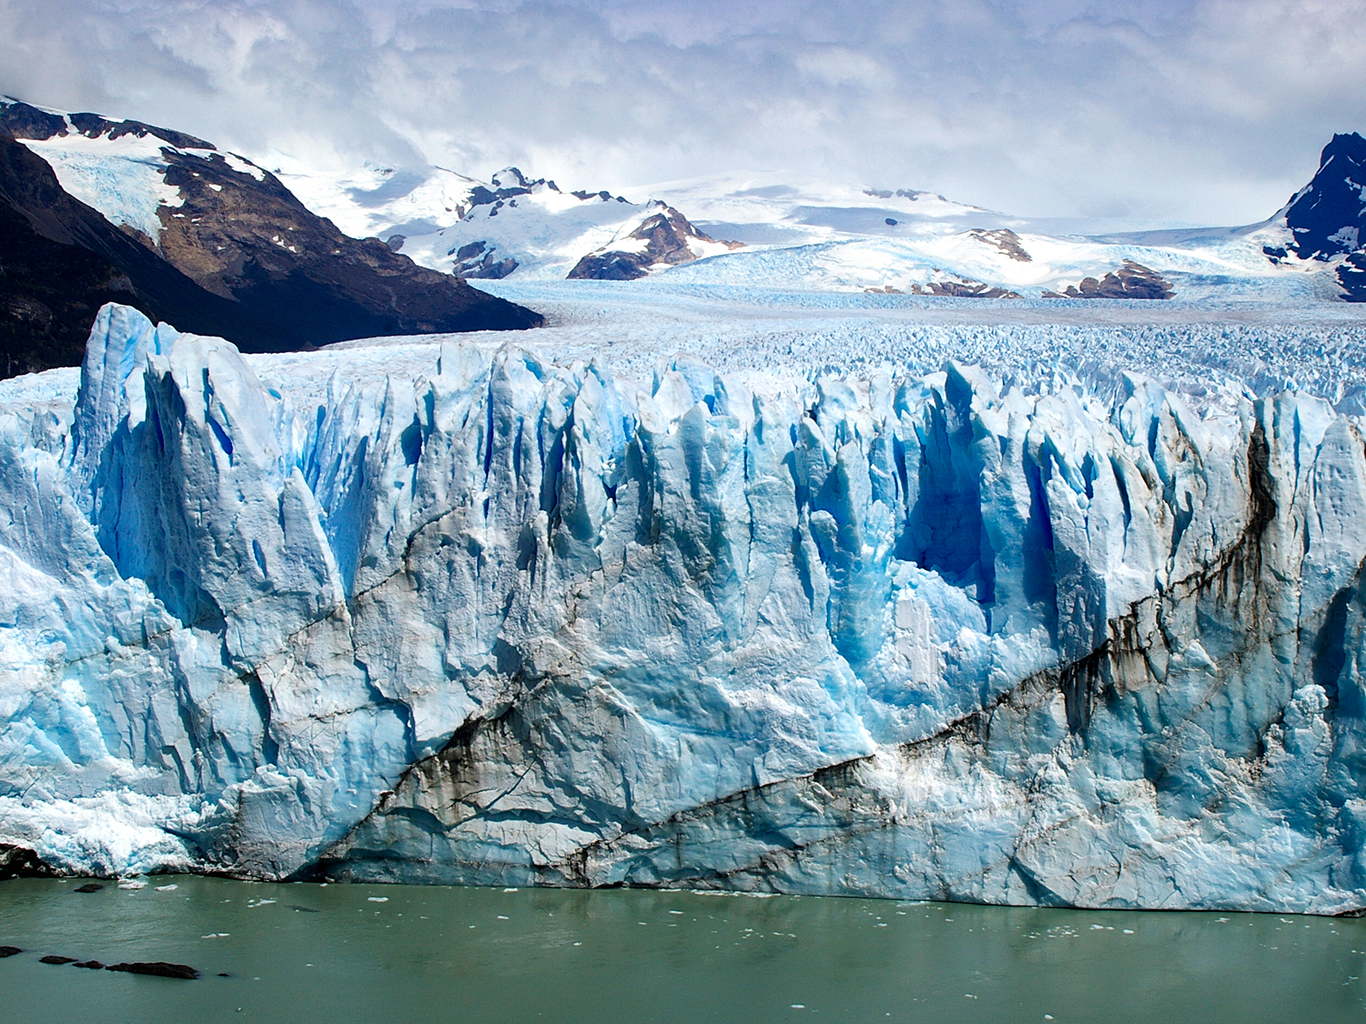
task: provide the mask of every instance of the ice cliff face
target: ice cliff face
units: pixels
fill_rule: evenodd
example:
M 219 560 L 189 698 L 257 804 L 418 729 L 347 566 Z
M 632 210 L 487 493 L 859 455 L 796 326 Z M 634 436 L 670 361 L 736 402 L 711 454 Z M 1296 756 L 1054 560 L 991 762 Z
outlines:
M 956 364 L 923 379 L 819 380 L 797 396 L 751 394 L 687 359 L 662 368 L 649 395 L 626 396 L 596 367 L 545 365 L 521 350 L 447 345 L 428 377 L 373 390 L 334 383 L 322 404 L 298 406 L 255 375 L 229 343 L 154 327 L 133 310 L 106 306 L 91 338 L 75 408 L 0 408 L 0 839 L 64 870 L 111 872 L 190 867 L 261 877 L 313 876 L 502 883 L 676 885 L 1094 906 L 1227 907 L 1335 912 L 1366 907 L 1362 564 L 1366 554 L 1366 454 L 1358 426 L 1317 399 L 1285 392 L 1202 419 L 1151 383 L 1127 377 L 1113 402 L 1084 393 L 1000 394 L 980 372 Z

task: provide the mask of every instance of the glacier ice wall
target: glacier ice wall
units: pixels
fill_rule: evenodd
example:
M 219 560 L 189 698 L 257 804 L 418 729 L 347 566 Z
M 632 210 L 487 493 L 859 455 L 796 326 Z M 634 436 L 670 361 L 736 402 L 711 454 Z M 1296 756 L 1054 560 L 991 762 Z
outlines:
M 211 870 L 262 878 L 317 877 L 572 885 L 672 885 L 1087 906 L 1214 907 L 1338 912 L 1366 907 L 1363 645 L 1366 454 L 1359 425 L 1312 396 L 1284 392 L 1198 416 L 1152 382 L 1128 375 L 1110 400 L 1073 387 L 1029 397 L 956 363 L 923 378 L 820 379 L 795 395 L 753 393 L 685 357 L 661 365 L 649 394 L 626 395 L 596 365 L 549 366 L 521 349 L 447 344 L 427 376 L 374 388 L 333 378 L 323 402 L 294 404 L 222 340 L 179 334 L 123 307 L 106 307 L 91 336 L 76 405 L 0 406 L 0 809 L 0 839 L 67 871 Z

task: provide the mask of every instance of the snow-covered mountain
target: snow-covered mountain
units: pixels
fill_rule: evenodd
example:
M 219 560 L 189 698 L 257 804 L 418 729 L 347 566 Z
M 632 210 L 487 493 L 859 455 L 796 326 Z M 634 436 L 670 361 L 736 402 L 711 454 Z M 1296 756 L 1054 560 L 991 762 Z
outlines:
M 310 205 L 338 223 L 386 239 L 391 246 L 425 266 L 470 279 L 500 279 L 516 274 L 523 277 L 627 280 L 736 247 L 697 231 L 679 210 L 654 201 L 638 203 L 605 191 L 563 191 L 553 180 L 529 179 L 516 167 L 505 168 L 485 183 L 436 167 L 421 175 L 388 168 L 368 167 L 358 174 L 328 175 L 306 172 L 282 173 L 282 178 Z
M 626 279 L 662 273 L 697 284 L 997 298 L 1149 299 L 1266 298 L 1305 301 L 1358 297 L 1365 259 L 1359 246 L 1364 142 L 1356 135 L 1338 135 L 1324 151 L 1320 173 L 1283 210 L 1266 222 L 1241 228 L 1200 228 L 1111 235 L 1081 235 L 911 189 L 822 182 L 794 176 L 736 174 L 650 185 L 620 193 L 570 188 L 507 167 L 486 182 L 443 168 L 408 169 L 372 166 L 341 174 L 314 171 L 294 160 L 275 175 L 243 160 L 240 173 L 290 189 L 310 209 L 355 236 L 381 239 L 422 266 L 464 278 L 539 280 L 592 277 Z M 98 131 L 73 131 L 27 142 L 50 162 L 75 195 L 174 253 L 178 238 L 203 212 L 172 209 L 186 199 L 167 183 L 165 152 L 195 153 L 190 137 L 101 118 Z
M 1350 911 L 1366 908 L 1366 687 L 1361 670 L 1366 604 L 1366 447 L 1357 422 L 1306 392 L 1229 393 L 1199 413 L 1178 396 L 1137 375 L 1006 387 L 955 361 L 939 372 L 779 379 L 753 389 L 688 357 L 665 360 L 644 388 L 622 387 L 603 367 L 467 342 L 245 358 L 224 341 L 181 334 L 111 305 L 95 325 L 73 405 L 41 378 L 23 383 L 0 408 L 0 504 L 23 512 L 0 521 L 0 839 L 20 862 L 94 873 L 197 869 L 251 876 L 398 879 L 489 884 L 668 885 L 1085 906 Z
M 1010 216 L 909 188 L 859 187 L 780 175 L 726 175 L 634 188 L 632 198 L 682 210 L 699 235 L 744 243 L 726 248 L 697 248 L 695 261 L 655 267 L 696 283 L 993 298 L 1020 296 L 1072 298 L 1273 298 L 1305 300 L 1358 297 L 1354 276 L 1366 262 L 1350 237 L 1361 217 L 1362 141 L 1358 135 L 1338 135 L 1324 152 L 1319 176 L 1268 222 L 1236 228 L 1194 228 L 1109 235 L 1061 232 L 1051 223 Z M 426 266 L 475 276 L 564 277 L 592 250 L 637 230 L 643 214 L 624 195 L 561 192 L 554 182 L 530 181 L 511 168 L 486 185 L 442 170 L 418 173 L 370 169 L 366 188 L 349 176 L 347 186 L 290 179 L 299 193 L 313 196 L 338 222 L 362 225 L 381 236 L 404 235 L 402 250 Z M 1295 236 L 1314 240 L 1303 254 Z M 528 188 L 525 195 L 504 194 L 510 186 Z
M 1276 298 L 1311 301 L 1353 296 L 1345 286 L 1352 257 L 1340 257 L 1328 268 L 1321 261 L 1277 256 L 1291 236 L 1284 211 L 1264 223 L 1241 228 L 1201 228 L 1104 235 L 1060 233 L 1054 224 L 1013 217 L 912 189 L 863 187 L 776 175 L 734 175 L 652 184 L 619 196 L 606 192 L 564 192 L 552 181 L 529 179 L 513 167 L 486 184 L 439 169 L 421 173 L 371 168 L 358 176 L 283 175 L 293 188 L 331 218 L 389 239 L 423 265 L 470 277 L 540 280 L 568 277 L 588 254 L 605 252 L 614 240 L 639 236 L 656 203 L 687 221 L 692 237 L 688 260 L 653 263 L 653 271 L 698 284 L 994 298 L 1015 297 L 1190 299 Z
M 1286 246 L 1301 258 L 1325 261 L 1361 249 L 1366 231 L 1366 140 L 1357 133 L 1336 135 L 1322 152 L 1320 166 L 1312 181 L 1296 195 L 1277 216 L 1292 233 Z

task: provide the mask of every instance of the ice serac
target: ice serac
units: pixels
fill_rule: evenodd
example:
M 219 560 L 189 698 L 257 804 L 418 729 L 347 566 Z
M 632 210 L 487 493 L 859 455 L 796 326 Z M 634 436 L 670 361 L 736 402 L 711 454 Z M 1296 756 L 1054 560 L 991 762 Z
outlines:
M 952 363 L 929 377 L 818 378 L 796 393 L 756 394 L 683 356 L 661 365 L 648 392 L 627 394 L 597 365 L 550 366 L 520 348 L 447 344 L 425 378 L 330 387 L 322 401 L 295 403 L 221 340 L 181 334 L 108 306 L 92 334 L 76 408 L 0 408 L 0 557 L 9 586 L 0 592 L 0 842 L 61 871 L 207 869 L 249 876 L 572 885 L 662 885 L 1112 907 L 1212 907 L 1339 912 L 1366 908 L 1366 798 L 1363 771 L 1366 453 L 1357 423 L 1307 394 L 1280 393 L 1198 414 L 1152 382 L 1129 375 L 1105 398 L 1078 387 L 1004 394 L 978 369 Z

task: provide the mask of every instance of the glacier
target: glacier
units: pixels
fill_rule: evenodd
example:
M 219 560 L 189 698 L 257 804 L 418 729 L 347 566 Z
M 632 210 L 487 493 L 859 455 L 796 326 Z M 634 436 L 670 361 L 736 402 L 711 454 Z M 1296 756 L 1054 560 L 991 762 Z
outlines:
M 1203 406 L 1139 373 L 1118 373 L 1105 389 L 1078 381 L 1004 385 L 976 365 L 814 374 L 781 388 L 679 354 L 636 383 L 598 361 L 554 360 L 520 345 L 446 341 L 417 372 L 348 376 L 345 362 L 318 388 L 260 376 L 229 342 L 186 334 L 109 305 L 93 328 L 74 399 L 0 402 L 0 838 L 71 874 L 204 870 L 246 877 L 503 884 L 672 886 L 1090 907 L 1213 908 L 1341 913 L 1366 909 L 1366 629 L 1366 449 L 1361 416 L 1306 391 L 1233 389 Z

